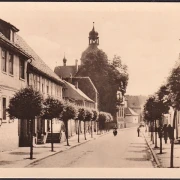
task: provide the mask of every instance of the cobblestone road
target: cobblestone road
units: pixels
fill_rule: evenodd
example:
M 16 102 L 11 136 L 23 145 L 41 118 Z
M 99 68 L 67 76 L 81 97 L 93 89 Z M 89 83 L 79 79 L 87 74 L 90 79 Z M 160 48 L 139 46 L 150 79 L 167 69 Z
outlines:
M 112 134 L 105 135 L 95 140 L 86 143 L 66 151 L 47 158 L 29 166 L 34 168 L 41 167 L 45 167 L 52 168 L 56 167 L 73 168 L 77 168 L 81 167 L 86 168 L 95 168 L 99 167 L 112 168 L 153 168 L 155 164 L 149 150 L 143 137 L 137 137 L 136 127 L 132 129 L 126 129 L 118 132 L 118 134 L 115 138 Z

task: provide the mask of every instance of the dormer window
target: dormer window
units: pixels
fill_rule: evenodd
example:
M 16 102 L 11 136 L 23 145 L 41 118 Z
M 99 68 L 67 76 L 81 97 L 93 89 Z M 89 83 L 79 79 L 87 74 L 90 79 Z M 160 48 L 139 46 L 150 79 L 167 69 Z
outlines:
M 14 34 L 20 30 L 16 28 L 16 27 L 9 23 L 1 19 L 0 20 L 0 32 L 8 39 L 13 42 L 14 42 Z

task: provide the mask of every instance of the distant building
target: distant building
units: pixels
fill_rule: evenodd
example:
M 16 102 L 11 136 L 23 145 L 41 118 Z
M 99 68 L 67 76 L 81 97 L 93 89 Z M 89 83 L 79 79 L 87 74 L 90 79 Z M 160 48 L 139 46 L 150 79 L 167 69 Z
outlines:
M 74 86 L 74 85 L 66 81 L 64 81 L 63 95 L 63 99 L 68 100 L 71 102 L 75 103 L 77 106 L 81 106 L 86 108 L 90 108 L 91 109 L 96 107 L 96 103 L 85 94 L 77 87 L 79 86 Z M 68 126 L 69 131 L 69 135 L 71 136 L 76 133 L 77 133 L 78 129 L 78 121 L 71 119 L 73 120 L 69 120 L 69 128 Z M 80 131 L 81 133 L 84 126 L 84 123 L 82 122 L 81 121 Z M 95 122 L 93 122 L 93 129 L 95 129 Z M 85 124 L 88 126 L 88 123 Z M 86 128 L 87 130 L 87 127 Z
M 138 126 L 136 125 L 140 122 L 138 122 L 138 117 L 139 115 L 130 108 L 128 107 L 126 107 L 125 110 L 125 119 L 126 127 L 127 127 Z
M 131 109 L 138 114 L 138 122 L 144 121 L 143 120 L 143 108 L 145 103 L 147 99 L 147 97 L 145 96 L 137 96 L 125 95 L 125 96 L 127 103 L 127 107 Z

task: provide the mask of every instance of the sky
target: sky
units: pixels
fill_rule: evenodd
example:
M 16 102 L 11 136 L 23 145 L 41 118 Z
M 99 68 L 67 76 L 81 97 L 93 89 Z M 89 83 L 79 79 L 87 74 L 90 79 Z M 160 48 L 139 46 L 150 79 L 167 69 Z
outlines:
M 78 2 L 74 3 L 50 2 L 43 2 L 39 3 L 29 2 L 0 2 L 0 18 L 16 26 L 20 31 L 18 32 L 23 38 L 36 52 L 53 71 L 56 65 L 63 65 L 64 52 L 67 60 L 67 65 L 74 65 L 77 58 L 80 65 L 80 58 L 82 53 L 88 46 L 88 34 L 92 30 L 93 22 L 95 22 L 95 29 L 99 34 L 100 43 L 99 48 L 103 50 L 111 61 L 114 55 L 119 55 L 123 63 L 128 66 L 129 77 L 129 81 L 126 94 L 133 95 L 150 95 L 157 91 L 161 84 L 165 82 L 172 68 L 179 57 L 180 49 L 180 3 L 102 3 L 87 3 Z

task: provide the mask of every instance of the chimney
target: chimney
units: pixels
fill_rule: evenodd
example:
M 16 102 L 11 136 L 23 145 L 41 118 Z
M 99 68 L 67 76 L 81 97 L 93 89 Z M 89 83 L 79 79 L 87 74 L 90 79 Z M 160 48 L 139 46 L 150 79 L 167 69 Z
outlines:
M 75 62 L 76 72 L 78 72 L 78 60 L 76 58 Z
M 69 83 L 73 84 L 72 83 L 72 74 L 70 73 Z
M 78 89 L 78 81 L 76 81 L 75 84 L 75 88 Z

